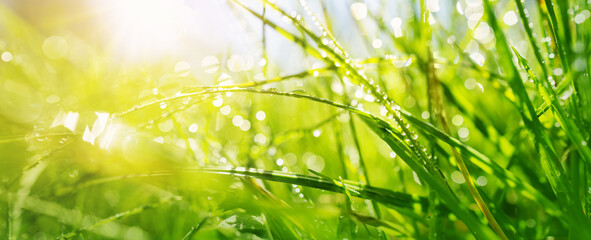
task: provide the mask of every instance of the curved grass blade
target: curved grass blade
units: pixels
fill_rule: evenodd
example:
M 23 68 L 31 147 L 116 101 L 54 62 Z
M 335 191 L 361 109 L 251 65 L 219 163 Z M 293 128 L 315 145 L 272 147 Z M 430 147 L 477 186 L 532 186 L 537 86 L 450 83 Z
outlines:
M 59 223 L 71 226 L 74 228 L 81 228 L 85 225 L 89 226 L 95 223 L 94 221 L 98 219 L 96 216 L 84 214 L 78 210 L 69 209 L 57 203 L 37 198 L 33 196 L 27 195 L 22 208 L 34 213 L 52 218 Z M 124 234 L 132 227 L 130 226 L 114 222 L 109 222 L 87 230 L 105 238 L 116 239 L 124 238 Z M 7 201 L 8 193 L 0 191 L 0 201 Z M 142 230 L 144 236 L 148 236 L 149 234 Z M 114 229 L 118 229 L 121 231 L 111 231 Z
M 70 239 L 74 237 L 79 233 L 84 231 L 88 231 L 98 227 L 104 224 L 115 221 L 128 216 L 137 214 L 141 213 L 146 210 L 156 208 L 173 200 L 180 200 L 180 197 L 174 197 L 170 198 L 164 199 L 163 200 L 153 203 L 141 206 L 124 212 L 118 213 L 110 217 L 101 220 L 91 225 L 84 227 L 63 235 L 59 236 L 58 239 Z
M 401 109 L 400 113 L 412 124 L 442 141 L 454 147 L 459 149 L 462 154 L 466 154 L 473 157 L 469 159 L 474 164 L 486 172 L 496 176 L 503 180 L 507 180 L 510 186 L 514 186 L 521 190 L 520 193 L 524 196 L 532 200 L 537 201 L 544 205 L 548 213 L 557 216 L 561 214 L 561 211 L 553 201 L 551 201 L 528 183 L 519 179 L 512 173 L 503 168 L 475 149 L 468 146 L 456 139 L 444 133 L 432 125 L 415 117 L 411 114 Z M 135 111 L 165 102 L 174 101 L 188 97 L 229 92 L 238 92 L 264 94 L 301 98 L 317 102 L 326 104 L 349 111 L 359 116 L 369 117 L 383 126 L 390 126 L 390 124 L 378 118 L 372 117 L 367 113 L 358 109 L 326 99 L 295 93 L 289 93 L 266 90 L 244 89 L 240 88 L 226 89 L 220 89 L 214 88 L 198 92 L 187 93 L 177 96 L 163 99 L 141 105 L 136 106 L 125 112 Z
M 191 240 L 196 233 L 201 229 L 210 218 L 211 217 L 207 216 L 203 218 L 197 226 L 191 228 L 189 232 L 183 237 L 183 240 Z
M 77 185 L 57 190 L 57 194 L 61 195 L 93 186 L 121 180 L 137 178 L 151 177 L 170 176 L 181 173 L 198 172 L 217 174 L 243 176 L 248 176 L 271 181 L 280 182 L 299 185 L 317 189 L 340 193 L 344 193 L 344 188 L 347 188 L 356 197 L 367 199 L 372 199 L 389 206 L 412 209 L 416 203 L 426 206 L 426 199 L 419 196 L 396 192 L 386 189 L 369 186 L 352 181 L 344 180 L 341 186 L 335 183 L 333 179 L 325 176 L 321 177 L 311 176 L 292 173 L 285 173 L 277 171 L 269 171 L 257 169 L 235 168 L 236 169 L 218 168 L 187 168 L 183 169 L 178 169 L 174 171 L 161 171 L 148 173 L 118 176 L 97 179 L 77 184 Z
M 333 179 L 327 179 L 324 177 L 317 177 L 291 173 L 287 173 L 276 171 L 269 171 L 258 169 L 235 168 L 233 169 L 209 168 L 186 168 L 178 171 L 183 172 L 200 172 L 207 173 L 254 177 L 260 179 L 286 183 L 299 185 L 334 192 L 345 193 L 345 188 L 353 196 L 361 198 L 374 200 L 386 205 L 403 208 L 413 208 L 416 203 L 426 206 L 426 199 L 413 195 L 391 191 L 386 189 L 368 186 L 351 181 L 343 180 L 340 187 Z
M 466 154 L 473 157 L 469 159 L 474 164 L 486 172 L 508 182 L 510 186 L 514 186 L 521 190 L 522 195 L 532 200 L 537 201 L 544 205 L 548 213 L 557 216 L 561 214 L 561 211 L 554 202 L 549 199 L 539 192 L 539 190 L 529 185 L 527 181 L 522 181 L 512 173 L 503 168 L 483 154 L 441 131 L 432 125 L 422 120 L 403 110 L 400 110 L 401 115 L 418 128 L 432 135 L 438 139 L 454 147 L 459 149 L 462 154 Z M 197 92 L 190 92 L 178 96 L 166 98 L 134 107 L 125 112 L 135 111 L 165 102 L 174 101 L 193 96 L 217 94 L 228 92 L 238 92 L 264 94 L 300 98 L 326 104 L 349 111 L 360 116 L 370 117 L 384 126 L 390 126 L 390 124 L 378 118 L 372 117 L 366 112 L 357 109 L 353 107 L 342 104 L 329 100 L 292 92 L 288 93 L 269 90 L 261 90 L 237 88 L 227 89 L 220 89 L 215 88 Z
M 200 89 L 217 88 L 221 89 L 226 88 L 243 88 L 254 87 L 263 85 L 282 81 L 294 78 L 302 78 L 315 75 L 322 76 L 322 74 L 326 74 L 331 72 L 335 68 L 322 68 L 312 69 L 289 75 L 285 76 L 279 76 L 265 80 L 248 82 L 230 85 L 201 86 L 195 85 L 187 86 L 187 89 L 193 89 L 197 90 Z

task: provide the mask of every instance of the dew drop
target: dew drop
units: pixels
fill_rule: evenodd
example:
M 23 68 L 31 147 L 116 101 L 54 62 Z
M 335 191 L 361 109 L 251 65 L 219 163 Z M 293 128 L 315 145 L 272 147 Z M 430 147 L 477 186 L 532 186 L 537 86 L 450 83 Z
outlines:
M 230 114 L 231 110 L 231 107 L 227 105 L 225 106 L 224 106 L 220 108 L 220 112 L 222 115 L 226 115 Z
M 0 57 L 2 60 L 2 61 L 6 62 L 10 62 L 13 58 L 13 56 L 10 52 L 6 51 L 7 52 L 3 52 Z
M 51 59 L 59 59 L 64 57 L 67 55 L 69 48 L 67 40 L 65 38 L 58 36 L 50 36 L 43 42 L 42 49 L 46 56 L 50 58 Z
M 587 18 L 583 12 L 582 12 L 578 14 L 574 17 L 574 20 L 576 24 L 580 24 L 584 22 Z M 588 9 L 583 11 L 587 11 L 587 13 L 589 13 Z
M 220 97 L 216 98 L 216 99 L 212 101 L 213 106 L 218 107 L 222 106 L 223 104 L 223 99 Z
M 421 113 L 421 117 L 426 120 L 427 119 L 431 118 L 430 117 L 430 113 L 426 111 L 425 111 Z
M 260 133 L 258 134 L 256 134 L 254 138 L 255 143 L 260 144 L 258 145 L 262 145 L 266 144 L 267 140 L 267 138 L 264 134 Z
M 240 129 L 243 131 L 248 131 L 250 129 L 251 125 L 250 121 L 248 120 L 243 120 L 241 124 L 240 125 Z
M 476 180 L 477 184 L 480 186 L 486 186 L 488 182 L 488 180 L 486 176 L 479 176 Z
M 395 38 L 398 38 L 402 36 L 403 35 L 402 30 L 402 19 L 398 17 L 396 17 L 392 19 L 390 23 L 394 31 L 394 34 Z
M 313 133 L 314 138 L 315 137 L 319 137 L 321 134 L 322 133 L 321 130 L 314 130 Z
M 506 12 L 503 17 L 503 21 L 506 25 L 511 26 L 516 24 L 518 20 L 517 16 L 514 11 L 510 10 L 511 11 Z
M 190 125 L 188 129 L 189 132 L 193 133 L 197 132 L 198 128 L 198 125 L 195 123 L 194 123 Z
M 460 138 L 467 138 L 469 135 L 469 131 L 468 129 L 464 127 L 465 128 L 461 128 L 458 130 L 458 134 Z
M 174 68 L 175 72 L 176 73 L 181 77 L 185 77 L 189 75 L 190 74 L 191 66 L 187 61 L 181 61 L 177 63 Z
M 237 115 L 232 118 L 232 124 L 237 127 L 240 127 L 242 124 L 243 120 L 244 120 L 242 116 L 238 115 Z
M 167 132 L 171 131 L 174 126 L 174 121 L 173 123 L 172 119 L 169 119 L 165 121 L 158 124 L 158 129 L 163 132 Z
M 158 143 L 163 144 L 164 142 L 164 138 L 161 136 L 158 137 L 152 140 Z
M 462 173 L 458 171 L 454 171 L 453 173 L 452 171 L 451 177 L 452 181 L 458 184 L 462 184 L 465 183 L 465 179 L 463 177 Z
M 358 2 L 354 2 L 356 3 L 351 4 L 350 9 L 353 16 L 356 20 L 360 20 L 366 17 L 367 15 L 367 7 L 364 3 Z
M 260 121 L 266 120 L 265 119 L 266 117 L 266 113 L 263 111 L 258 111 L 256 114 L 256 119 Z
M 377 49 L 382 47 L 382 41 L 379 39 L 374 39 L 372 43 L 372 46 Z
M 460 126 L 463 122 L 463 117 L 460 115 L 455 115 L 452 119 L 452 123 L 456 126 Z

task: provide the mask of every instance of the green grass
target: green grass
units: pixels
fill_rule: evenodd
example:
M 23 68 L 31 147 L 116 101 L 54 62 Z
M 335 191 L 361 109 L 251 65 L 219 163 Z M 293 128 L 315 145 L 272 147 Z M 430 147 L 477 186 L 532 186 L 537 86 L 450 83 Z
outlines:
M 0 105 L 0 236 L 10 239 L 591 239 L 591 149 L 588 144 L 591 131 L 591 24 L 588 1 L 478 0 L 445 2 L 429 1 L 233 1 L 218 2 L 255 38 L 255 59 L 249 68 L 236 70 L 233 47 L 218 52 L 219 65 L 210 71 L 208 66 L 191 63 L 188 74 L 174 67 L 191 55 L 161 57 L 156 62 L 121 65 L 108 47 L 75 30 L 32 22 L 15 8 L 0 4 Z M 57 56 L 61 46 L 53 41 L 65 41 L 70 55 Z M 247 45 L 240 35 L 231 41 Z M 215 22 L 222 28 L 235 28 Z M 190 53 L 200 49 L 182 49 Z

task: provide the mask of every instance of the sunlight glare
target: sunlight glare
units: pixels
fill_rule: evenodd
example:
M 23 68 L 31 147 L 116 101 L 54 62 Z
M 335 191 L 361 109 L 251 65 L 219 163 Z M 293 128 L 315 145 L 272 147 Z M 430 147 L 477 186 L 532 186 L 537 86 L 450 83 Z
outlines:
M 173 53 L 179 49 L 187 32 L 187 26 L 190 18 L 190 8 L 184 4 L 182 0 L 110 0 L 97 2 L 100 8 L 105 9 L 107 29 L 112 33 L 112 38 L 107 40 L 112 44 L 112 50 L 125 59 L 135 61 L 154 60 L 163 55 Z

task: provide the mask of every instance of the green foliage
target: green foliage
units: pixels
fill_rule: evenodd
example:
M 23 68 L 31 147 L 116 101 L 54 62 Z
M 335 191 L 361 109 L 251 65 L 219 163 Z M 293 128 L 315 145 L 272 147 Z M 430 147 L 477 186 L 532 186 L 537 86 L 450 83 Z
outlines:
M 7 239 L 462 239 L 591 239 L 591 149 L 588 144 L 591 133 L 591 19 L 588 1 L 457 0 L 452 2 L 432 0 L 398 1 L 234 1 L 220 2 L 253 34 L 259 32 L 256 67 L 231 54 L 207 57 L 199 70 L 177 56 L 160 58 L 156 62 L 120 65 L 104 46 L 73 33 L 54 32 L 24 20 L 9 7 L 0 4 L 0 126 L 0 234 Z M 276 53 L 277 42 L 291 47 Z

